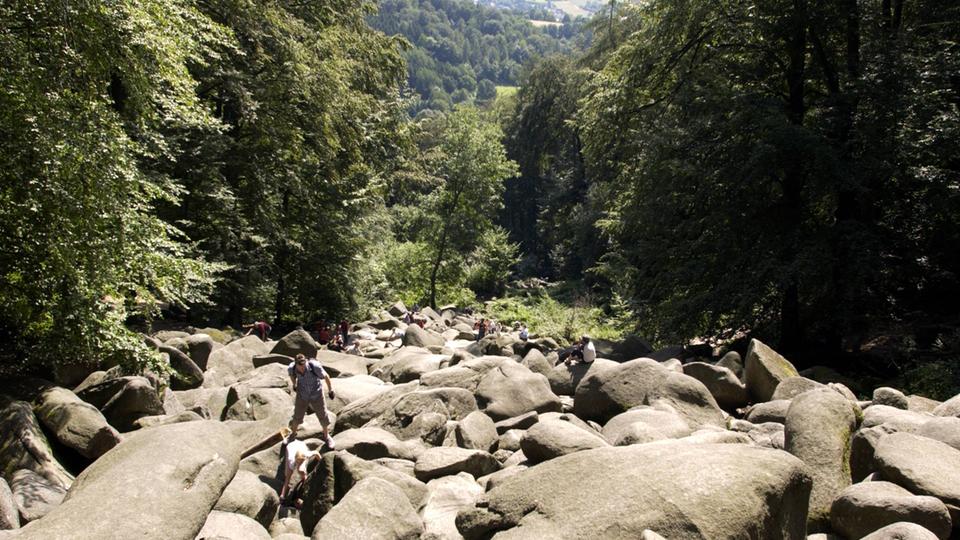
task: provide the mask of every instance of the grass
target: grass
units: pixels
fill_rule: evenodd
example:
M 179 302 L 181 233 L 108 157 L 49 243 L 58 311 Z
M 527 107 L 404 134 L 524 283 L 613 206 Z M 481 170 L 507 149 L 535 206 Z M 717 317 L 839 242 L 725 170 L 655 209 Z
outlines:
M 549 290 L 523 291 L 523 296 L 518 292 L 503 298 L 493 300 L 486 305 L 485 314 L 505 324 L 520 321 L 526 323 L 532 334 L 551 337 L 557 340 L 560 345 L 566 346 L 584 334 L 600 339 L 617 340 L 624 338 L 626 325 L 622 317 L 606 314 L 602 309 L 591 304 L 589 297 L 579 295 L 573 287 L 559 287 Z
M 505 98 L 513 96 L 517 93 L 519 87 L 515 86 L 502 86 L 498 85 L 496 88 L 498 98 Z

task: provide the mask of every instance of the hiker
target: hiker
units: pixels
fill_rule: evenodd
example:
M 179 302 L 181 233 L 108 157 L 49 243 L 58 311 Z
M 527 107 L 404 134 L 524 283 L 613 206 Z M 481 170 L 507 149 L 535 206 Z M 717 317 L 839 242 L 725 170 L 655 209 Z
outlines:
M 342 343 L 345 347 L 349 342 L 349 323 L 345 319 L 340 321 L 339 326 L 339 332 L 342 337 Z
M 566 361 L 567 365 L 570 365 L 575 362 L 578 363 L 592 363 L 596 358 L 596 348 L 588 335 L 583 335 L 580 341 L 571 352 L 569 357 Z
M 314 359 L 308 359 L 302 354 L 297 354 L 294 362 L 289 365 L 288 372 L 294 387 L 295 397 L 295 405 L 294 412 L 289 424 L 291 432 L 287 441 L 293 441 L 307 411 L 308 406 L 314 411 L 322 426 L 324 439 L 329 449 L 333 450 L 335 446 L 333 439 L 329 435 L 329 420 L 326 410 L 322 384 L 325 380 L 328 390 L 329 399 L 334 399 L 335 395 L 330 378 L 318 361 Z
M 403 322 L 408 325 L 413 323 L 413 313 L 410 311 L 408 311 L 404 313 L 403 318 Z
M 318 335 L 318 343 L 321 345 L 325 345 L 330 342 L 331 338 L 329 327 L 325 323 L 321 328 Z
M 248 325 L 243 325 L 243 328 L 247 328 L 250 329 L 246 332 L 245 336 L 250 334 L 255 331 L 262 341 L 266 342 L 272 329 L 272 328 L 267 322 L 263 321 L 257 321 L 253 323 Z
M 475 328 L 477 331 L 477 341 L 480 341 L 486 335 L 487 329 L 486 319 L 482 318 L 480 321 L 475 324 Z
M 521 323 L 520 327 L 519 336 L 520 340 L 524 342 L 526 342 L 529 338 L 529 333 L 527 328 L 526 325 Z
M 333 351 L 338 352 L 342 352 L 344 349 L 343 341 L 340 334 L 334 336 L 332 341 L 327 345 L 327 349 Z
M 345 351 L 346 354 L 361 356 L 363 356 L 363 352 L 361 351 L 359 341 L 355 341 L 350 345 L 349 345 Z
M 295 487 L 298 483 L 306 480 L 307 472 L 307 467 L 310 461 L 315 459 L 320 460 L 320 452 L 310 450 L 305 442 L 298 440 L 289 441 L 285 446 L 284 467 L 284 479 L 280 495 L 281 503 L 287 497 L 291 479 L 298 473 L 300 476 L 300 481 L 294 483 Z

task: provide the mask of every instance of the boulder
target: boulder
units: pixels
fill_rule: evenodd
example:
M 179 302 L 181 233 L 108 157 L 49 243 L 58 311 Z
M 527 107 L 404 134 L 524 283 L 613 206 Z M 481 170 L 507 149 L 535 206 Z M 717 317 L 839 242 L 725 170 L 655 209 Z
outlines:
M 271 354 L 285 355 L 293 358 L 298 354 L 302 354 L 308 358 L 315 358 L 320 346 L 310 335 L 306 330 L 299 328 L 284 336 L 274 345 L 270 351 Z
M 860 539 L 861 540 L 935 540 L 937 537 L 934 533 L 915 523 L 899 522 L 882 528 Z
M 484 413 L 480 411 L 473 411 L 458 422 L 455 431 L 457 445 L 462 448 L 481 450 L 491 452 L 495 449 L 498 439 L 496 427 L 492 419 Z
M 655 407 L 639 406 L 612 418 L 603 426 L 602 435 L 611 444 L 619 445 L 628 444 L 634 444 L 664 439 L 675 439 L 690 435 L 692 431 L 689 425 L 675 410 L 668 406 L 662 405 Z
M 746 405 L 748 401 L 748 397 L 745 386 L 730 369 L 703 362 L 692 362 L 682 366 L 683 372 L 703 383 L 722 409 L 731 411 Z
M 668 370 L 655 361 L 648 359 L 638 359 L 586 376 L 576 389 L 574 410 L 580 418 L 603 422 L 638 405 L 652 405 L 659 402 L 672 406 L 693 427 L 704 425 L 725 426 L 724 417 L 715 400 L 703 384 L 692 377 Z
M 2 476 L 10 481 L 17 470 L 27 469 L 45 478 L 52 484 L 67 489 L 73 481 L 73 477 L 56 459 L 48 441 L 41 428 L 30 405 L 22 401 L 12 401 L 0 396 L 0 464 Z
M 546 420 L 538 423 L 529 429 L 520 441 L 521 448 L 530 463 L 535 464 L 580 451 L 607 446 L 607 442 L 597 434 L 585 430 L 569 422 L 561 420 Z
M 831 523 L 834 530 L 848 538 L 861 538 L 888 525 L 903 521 L 918 524 L 929 530 L 942 540 L 946 539 L 950 536 L 951 520 L 948 510 L 944 503 L 934 497 L 914 495 L 904 488 L 889 482 L 879 481 L 862 483 L 852 485 L 843 490 L 834 502 L 831 509 Z
M 387 311 L 391 315 L 395 317 L 401 317 L 407 313 L 408 309 L 402 301 L 398 301 L 389 307 Z
M 458 530 L 469 540 L 497 534 L 497 538 L 624 538 L 639 537 L 645 529 L 655 530 L 669 539 L 734 538 L 804 539 L 808 495 L 812 482 L 802 462 L 785 452 L 733 445 L 690 445 L 670 443 L 664 444 L 596 448 L 554 459 L 518 473 L 485 494 L 474 508 L 463 511 L 457 517 Z
M 505 362 L 496 369 L 489 370 L 480 381 L 475 392 L 478 406 L 489 416 L 495 420 L 501 420 L 532 411 L 540 413 L 561 411 L 560 399 L 552 393 L 548 379 L 542 375 L 532 372 L 527 368 L 514 362 Z
M 201 530 L 196 536 L 196 540 L 220 540 L 224 539 L 263 540 L 271 540 L 269 533 L 260 523 L 245 515 L 235 513 L 214 510 L 208 516 Z
M 251 361 L 254 367 L 259 368 L 263 366 L 274 364 L 279 364 L 285 367 L 294 362 L 294 358 L 286 355 L 276 354 L 272 354 L 257 355 L 252 357 Z
M 450 357 L 442 355 L 429 353 L 422 353 L 418 350 L 401 350 L 389 357 L 390 366 L 381 373 L 371 372 L 389 382 L 397 384 L 418 380 L 425 374 L 438 370 L 443 362 L 447 361 Z
M 909 410 L 917 412 L 927 412 L 932 413 L 941 403 L 941 402 L 917 395 L 909 395 L 907 397 Z
M 936 417 L 928 413 L 915 412 L 885 405 L 872 405 L 864 409 L 863 427 L 873 427 L 881 425 L 887 425 L 894 428 L 898 431 L 916 432 L 923 424 Z
M 177 392 L 175 394 L 186 410 L 193 410 L 205 418 L 210 419 L 220 419 L 226 407 L 227 397 L 229 393 L 229 388 L 223 387 L 217 388 L 203 388 Z
M 83 531 L 86 538 L 195 538 L 204 525 L 208 514 L 236 472 L 242 445 L 248 444 L 245 437 L 239 437 L 226 423 L 206 421 L 177 424 L 134 433 L 91 465 L 77 478 L 63 502 L 42 519 L 28 525 L 19 538 L 26 540 L 75 537 L 77 531 Z
M 502 434 L 509 430 L 518 429 L 523 430 L 527 429 L 539 421 L 539 414 L 535 411 L 530 411 L 530 412 L 496 422 L 495 423 L 495 427 L 498 433 Z
M 18 529 L 20 525 L 19 511 L 11 489 L 4 478 L 0 475 L 0 531 L 14 529 Z
M 751 339 L 746 356 L 744 381 L 751 398 L 756 402 L 765 402 L 771 399 L 778 384 L 789 377 L 794 377 L 799 375 L 795 367 L 781 355 L 758 340 Z
M 223 420 L 236 420 L 245 421 L 264 420 L 276 416 L 292 415 L 293 404 L 294 400 L 285 389 L 275 388 L 251 388 L 241 382 L 230 387 L 223 416 Z
M 851 454 L 850 458 L 851 478 L 853 482 L 861 482 L 869 475 L 875 471 L 875 462 L 874 457 L 876 448 L 881 438 L 897 430 L 887 424 L 873 427 L 863 427 L 856 432 L 851 440 Z
M 367 375 L 355 375 L 348 377 L 338 377 L 332 381 L 333 387 L 335 391 L 335 398 L 331 400 L 327 397 L 326 401 L 328 409 L 339 414 L 343 408 L 355 401 L 376 395 L 390 390 L 393 386 L 384 383 L 381 379 Z
M 342 428 L 352 428 L 361 427 L 375 418 L 383 414 L 389 409 L 402 397 L 416 390 L 419 386 L 418 382 L 415 381 L 399 385 L 390 385 L 382 392 L 350 402 L 340 410 L 338 420 Z
M 872 398 L 873 405 L 884 405 L 905 410 L 909 409 L 909 401 L 906 395 L 900 391 L 896 389 L 888 387 L 879 387 L 874 390 Z
M 346 377 L 360 375 L 368 376 L 367 365 L 367 360 L 363 357 L 355 355 L 326 350 L 321 350 L 317 352 L 316 357 L 331 377 Z
M 907 433 L 892 433 L 881 438 L 877 446 L 874 458 L 877 465 L 877 469 L 884 479 L 895 483 L 918 495 L 928 495 L 938 498 L 946 504 L 950 512 L 953 523 L 960 523 L 960 451 L 944 443 L 927 438 Z
M 269 527 L 277 513 L 280 501 L 277 492 L 269 485 L 261 481 L 257 474 L 243 470 L 239 470 L 222 494 L 214 507 L 214 510 L 239 514 L 255 520 L 264 527 Z
M 498 450 L 504 450 L 514 452 L 520 449 L 520 441 L 525 434 L 525 430 L 516 429 L 512 429 L 505 432 L 499 436 L 496 447 Z
M 771 401 L 786 400 L 790 400 L 808 391 L 826 388 L 826 385 L 801 376 L 787 377 L 779 383 L 771 397 Z
M 77 394 L 79 398 L 99 408 L 111 426 L 122 432 L 134 430 L 136 419 L 146 416 L 164 415 L 163 405 L 155 388 L 147 378 L 138 376 L 129 376 L 106 380 L 82 391 Z
M 554 367 L 539 349 L 531 348 L 524 356 L 521 364 L 528 368 L 532 372 L 541 374 L 548 377 L 548 379 Z M 552 383 L 550 388 L 553 388 Z
M 484 492 L 480 484 L 471 476 L 465 473 L 461 473 L 457 475 L 444 477 L 431 480 L 427 483 L 428 494 L 420 513 L 424 523 L 424 532 L 421 538 L 438 540 L 462 538 L 455 524 L 456 516 L 461 510 L 472 507 Z
M 284 517 L 277 520 L 270 524 L 268 531 L 274 539 L 281 537 L 281 535 L 294 536 L 299 540 L 306 538 L 304 534 L 303 528 L 299 519 L 291 517 Z
M 934 408 L 933 414 L 937 416 L 947 416 L 960 417 L 960 393 Z
M 918 435 L 933 439 L 947 444 L 955 449 L 960 450 L 960 418 L 956 417 L 937 417 L 926 422 L 919 427 L 915 433 Z
M 170 415 L 141 417 L 135 421 L 135 429 L 145 429 L 159 426 L 185 422 L 198 421 L 206 419 L 194 411 L 183 411 L 179 413 Z
M 777 400 L 758 404 L 751 406 L 746 416 L 746 420 L 756 424 L 770 422 L 785 423 L 787 412 L 791 403 L 791 400 Z
M 81 400 L 72 391 L 59 387 L 52 387 L 42 392 L 35 401 L 34 410 L 37 419 L 58 442 L 76 451 L 82 456 L 90 460 L 95 459 L 121 442 L 121 435 L 108 422 L 97 408 Z
M 61 486 L 53 483 L 34 472 L 27 469 L 21 469 L 14 473 L 10 485 L 15 503 L 21 520 L 24 524 L 40 519 L 61 504 L 67 490 Z
M 287 390 L 292 388 L 288 371 L 288 367 L 275 363 L 256 368 L 239 377 L 237 383 L 230 386 L 236 386 L 241 384 L 249 388 L 275 388 Z
M 735 351 L 729 351 L 724 354 L 716 364 L 719 367 L 725 367 L 735 374 L 741 381 L 743 377 L 743 362 L 740 354 Z
M 446 340 L 442 336 L 434 332 L 420 328 L 419 325 L 414 324 L 408 326 L 403 336 L 402 341 L 403 346 L 410 346 L 427 348 L 434 347 L 444 347 Z
M 187 354 L 176 348 L 168 345 L 164 345 L 159 347 L 160 352 L 166 354 L 169 360 L 169 364 L 172 371 L 170 375 L 170 387 L 174 390 L 185 390 L 200 387 L 204 378 L 203 371 Z
M 820 389 L 807 392 L 793 399 L 787 413 L 785 428 L 785 450 L 800 459 L 808 466 L 814 481 L 809 505 L 808 528 L 815 532 L 823 532 L 828 530 L 831 504 L 842 490 L 851 484 L 849 464 L 851 437 L 857 426 L 857 406 L 830 389 Z
M 346 430 L 339 433 L 334 437 L 337 449 L 345 451 L 364 459 L 371 460 L 387 457 L 414 460 L 424 450 L 424 446 L 414 441 L 401 441 L 392 433 L 378 427 L 365 427 Z
M 472 393 L 462 388 L 439 388 L 412 392 L 397 399 L 390 408 L 364 425 L 381 427 L 393 433 L 400 439 L 420 438 L 432 445 L 440 445 L 446 435 L 446 424 L 448 420 L 460 420 L 476 409 L 476 401 Z
M 322 517 L 312 532 L 311 538 L 316 540 L 337 538 L 417 540 L 423 531 L 423 523 L 416 511 L 408 502 L 400 489 L 387 481 L 376 478 L 367 478 L 358 483 L 327 513 Z
M 203 388 L 214 388 L 231 385 L 236 382 L 240 377 L 254 369 L 253 357 L 268 354 L 270 350 L 270 346 L 261 341 L 256 335 L 249 335 L 231 342 L 225 346 L 215 349 L 210 355 L 204 375 Z
M 573 396 L 582 380 L 589 375 L 595 374 L 601 371 L 613 368 L 617 368 L 621 365 L 616 362 L 598 357 L 593 363 L 578 363 L 571 365 L 561 362 L 553 367 L 550 372 L 546 375 L 550 383 L 551 389 L 556 395 L 566 395 Z
M 166 344 L 176 347 L 188 355 L 193 362 L 202 370 L 206 369 L 209 357 L 213 350 L 220 346 L 209 335 L 202 333 L 196 333 L 178 340 L 172 340 Z M 179 342 L 174 345 L 174 341 Z M 183 346 L 178 345 L 183 342 Z
M 427 373 L 420 377 L 421 384 L 430 387 L 454 387 L 463 388 L 475 392 L 482 378 L 490 371 L 507 363 L 514 363 L 510 358 L 501 356 L 484 356 L 476 358 L 464 358 L 455 365 Z
M 437 478 L 464 472 L 468 473 L 475 477 L 480 477 L 500 469 L 501 465 L 490 453 L 479 450 L 472 450 L 455 447 L 438 447 L 428 449 L 418 457 L 414 470 L 417 479 L 425 482 Z

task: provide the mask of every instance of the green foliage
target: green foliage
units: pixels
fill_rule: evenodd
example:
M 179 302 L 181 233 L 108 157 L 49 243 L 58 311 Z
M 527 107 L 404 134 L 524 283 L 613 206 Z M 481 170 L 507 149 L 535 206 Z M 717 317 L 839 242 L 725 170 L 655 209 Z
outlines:
M 510 296 L 491 301 L 486 304 L 485 313 L 495 319 L 506 323 L 517 321 L 526 323 L 531 332 L 538 335 L 554 337 L 563 346 L 567 346 L 586 334 L 596 339 L 617 340 L 622 339 L 629 329 L 624 318 L 607 314 L 588 296 L 579 296 L 563 302 L 557 299 L 548 291 L 539 291 L 529 296 Z
M 487 83 L 514 85 L 518 80 L 523 65 L 536 57 L 570 50 L 572 38 L 578 31 L 579 23 L 568 23 L 560 30 L 535 28 L 520 13 L 492 8 L 461 0 L 383 0 L 378 3 L 378 13 L 370 19 L 374 27 L 390 35 L 402 35 L 411 45 L 404 55 L 408 65 L 410 87 L 419 94 L 421 100 L 414 110 L 430 109 L 448 112 L 452 104 L 473 100 L 473 95 L 479 102 L 492 100 Z
M 189 67 L 205 65 L 230 48 L 230 32 L 198 12 L 191 3 L 170 0 L 100 3 L 18 2 L 0 7 L 0 44 L 5 54 L 0 73 L 0 138 L 5 142 L 0 157 L 3 179 L 0 195 L 0 325 L 9 339 L 5 369 L 25 369 L 74 362 L 104 362 L 132 366 L 157 360 L 123 324 L 128 313 L 153 313 L 159 302 L 186 303 L 202 299 L 212 286 L 214 274 L 223 267 L 207 263 L 181 236 L 178 230 L 158 219 L 152 209 L 159 199 L 174 203 L 181 192 L 169 177 L 142 166 L 144 162 L 169 159 L 171 152 L 161 133 L 169 129 L 216 130 L 216 122 L 197 100 Z

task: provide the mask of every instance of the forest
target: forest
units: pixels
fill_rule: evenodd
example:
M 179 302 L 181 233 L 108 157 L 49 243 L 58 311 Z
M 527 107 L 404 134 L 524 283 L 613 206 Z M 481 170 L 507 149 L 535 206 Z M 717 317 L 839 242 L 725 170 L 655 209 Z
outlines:
M 772 0 L 761 2 L 686 0 L 615 3 L 584 24 L 540 31 L 514 15 L 453 0 L 409 1 L 120 0 L 102 4 L 26 0 L 0 5 L 0 327 L 3 374 L 91 360 L 134 366 L 156 361 L 135 330 L 160 318 L 224 327 L 260 318 L 279 324 L 364 315 L 399 298 L 409 303 L 474 305 L 505 294 L 513 280 L 537 277 L 561 284 L 606 323 L 660 345 L 698 340 L 728 344 L 755 335 L 778 345 L 779 351 L 838 365 L 869 350 L 886 350 L 885 366 L 947 388 L 960 386 L 960 152 L 960 6 L 948 0 Z M 496 98 L 495 86 L 517 84 L 517 94 Z M 555 306 L 555 297 L 517 299 Z

